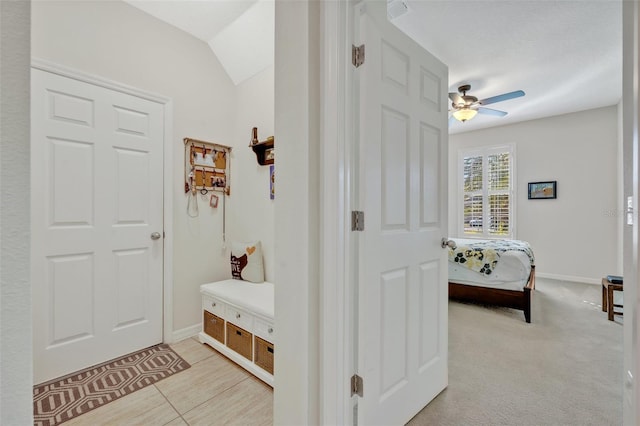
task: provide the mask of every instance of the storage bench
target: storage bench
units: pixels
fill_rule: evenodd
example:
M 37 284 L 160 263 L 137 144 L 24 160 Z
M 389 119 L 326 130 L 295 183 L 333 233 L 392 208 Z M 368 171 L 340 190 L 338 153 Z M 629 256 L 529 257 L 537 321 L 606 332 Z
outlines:
M 230 279 L 201 285 L 200 289 L 202 297 L 203 325 L 199 337 L 200 342 L 209 345 L 269 385 L 273 387 L 273 366 L 275 331 L 273 324 L 274 310 L 274 287 L 272 283 L 266 282 L 258 284 L 239 280 Z

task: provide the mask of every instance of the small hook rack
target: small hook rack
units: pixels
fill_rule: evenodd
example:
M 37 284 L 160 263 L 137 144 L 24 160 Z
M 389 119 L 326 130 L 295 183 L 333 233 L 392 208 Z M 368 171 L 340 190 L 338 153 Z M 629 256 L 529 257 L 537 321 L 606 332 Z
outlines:
M 206 195 L 210 191 L 224 192 L 226 195 L 230 195 L 230 187 L 228 179 L 230 175 L 230 160 L 229 155 L 232 149 L 231 147 L 215 143 L 189 138 L 184 138 L 185 150 L 185 192 L 193 191 L 194 192 L 199 191 L 202 195 Z

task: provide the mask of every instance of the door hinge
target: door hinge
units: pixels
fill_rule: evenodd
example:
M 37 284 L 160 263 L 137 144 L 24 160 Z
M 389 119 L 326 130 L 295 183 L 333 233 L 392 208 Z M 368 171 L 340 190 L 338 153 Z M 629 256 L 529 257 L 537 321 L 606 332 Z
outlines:
M 363 64 L 365 59 L 365 45 L 363 44 L 359 46 L 352 45 L 352 61 L 353 65 L 357 68 Z
M 364 220 L 364 212 L 362 211 L 352 211 L 352 219 L 351 230 L 354 231 L 364 231 L 365 227 Z
M 363 379 L 359 375 L 355 374 L 351 377 L 351 396 L 358 395 L 359 397 L 363 397 Z

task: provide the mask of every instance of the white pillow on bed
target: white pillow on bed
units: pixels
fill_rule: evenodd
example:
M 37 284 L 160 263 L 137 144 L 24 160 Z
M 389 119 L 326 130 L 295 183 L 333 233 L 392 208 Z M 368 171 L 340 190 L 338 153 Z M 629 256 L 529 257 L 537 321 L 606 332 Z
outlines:
M 231 244 L 231 251 L 230 258 L 232 278 L 257 283 L 264 283 L 264 270 L 262 249 L 260 241 L 243 243 L 241 242 L 235 242 Z

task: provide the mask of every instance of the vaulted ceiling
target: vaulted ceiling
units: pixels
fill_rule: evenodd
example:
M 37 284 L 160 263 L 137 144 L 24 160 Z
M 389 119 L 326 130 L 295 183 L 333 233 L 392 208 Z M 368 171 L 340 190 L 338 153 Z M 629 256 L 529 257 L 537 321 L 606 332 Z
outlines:
M 456 91 L 461 84 L 471 84 L 470 94 L 481 99 L 517 90 L 524 90 L 526 96 L 490 105 L 508 113 L 504 118 L 479 114 L 467 123 L 454 122 L 449 131 L 455 133 L 618 104 L 622 94 L 622 0 L 389 0 L 388 4 L 401 13 L 391 21 L 446 64 L 449 68 L 449 91 Z M 131 4 L 209 43 L 236 85 L 273 63 L 273 45 L 274 11 L 273 0 L 217 0 L 207 1 L 173 0 L 155 1 L 125 0 Z
M 189 33 L 208 44 L 216 55 L 234 84 L 238 84 L 273 64 L 274 56 L 274 0 L 160 0 L 156 1 L 142 0 L 124 0 L 128 3 L 155 17 Z

